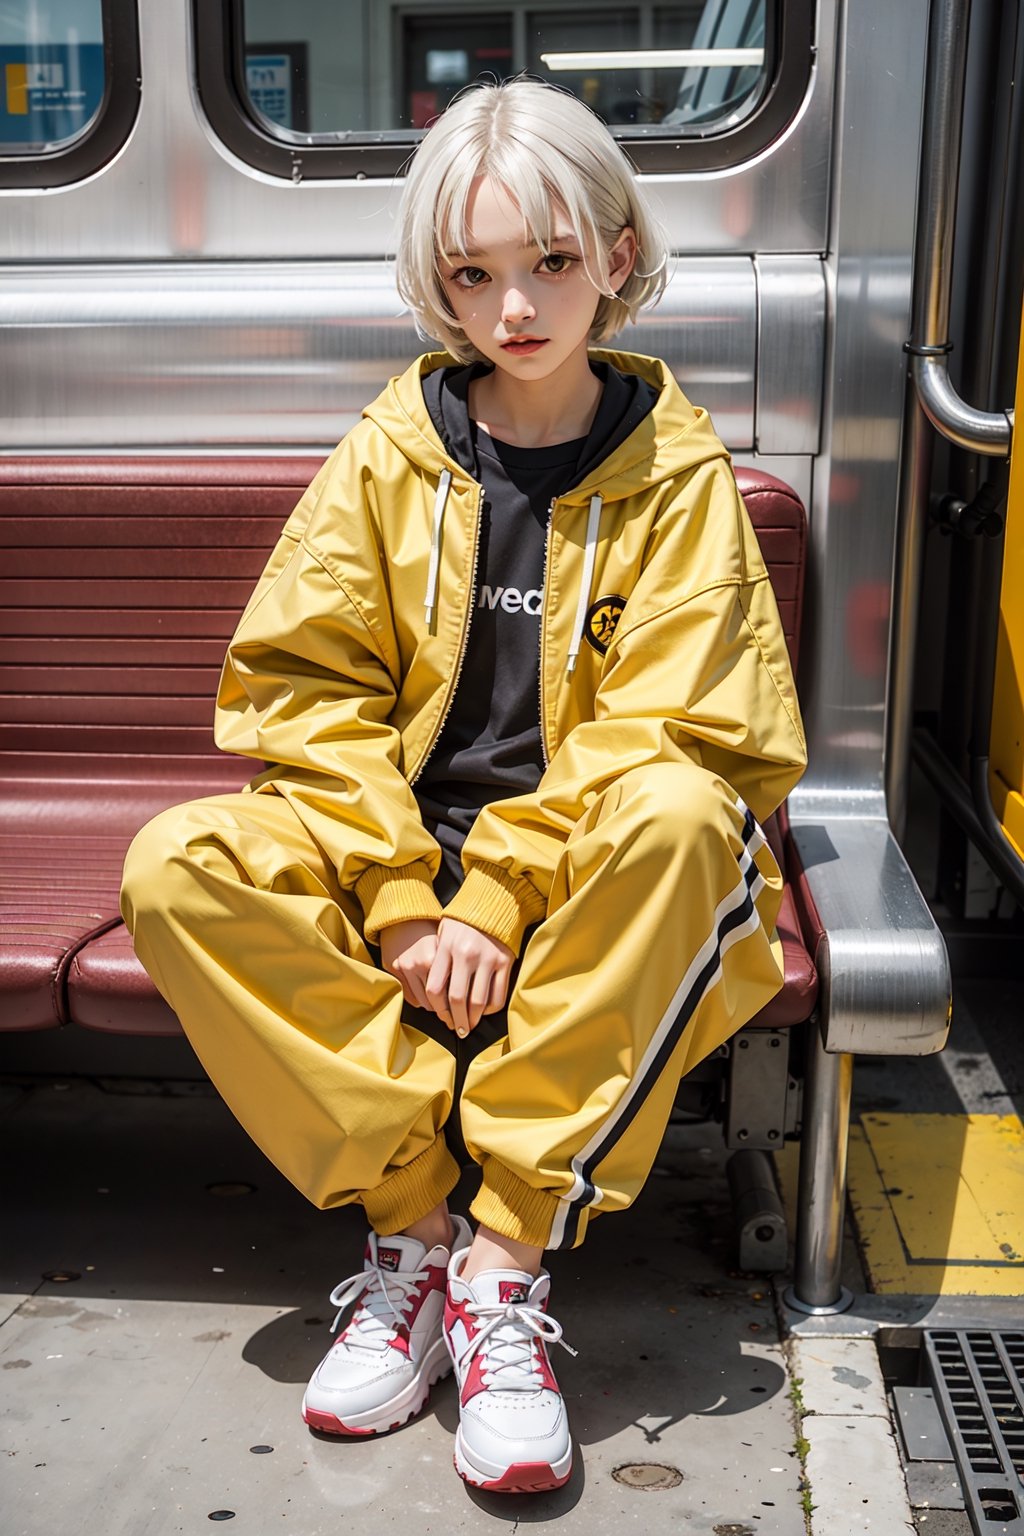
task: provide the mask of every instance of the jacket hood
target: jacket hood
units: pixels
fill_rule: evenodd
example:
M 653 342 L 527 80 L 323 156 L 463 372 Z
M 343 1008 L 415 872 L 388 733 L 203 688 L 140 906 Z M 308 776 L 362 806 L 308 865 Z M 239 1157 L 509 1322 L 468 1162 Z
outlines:
M 713 430 L 707 411 L 691 405 L 663 360 L 630 353 L 592 348 L 588 353 L 593 360 L 605 362 L 624 373 L 637 373 L 658 392 L 654 406 L 634 430 L 561 499 L 568 503 L 583 503 L 598 495 L 605 502 L 624 498 L 685 472 L 710 459 L 728 456 L 725 448 Z M 422 379 L 439 368 L 460 366 L 457 359 L 441 350 L 421 356 L 402 374 L 393 378 L 378 397 L 362 411 L 364 416 L 375 423 L 409 460 L 438 475 L 447 470 L 452 481 L 466 482 L 468 472 L 448 454 L 438 435 L 424 399 Z

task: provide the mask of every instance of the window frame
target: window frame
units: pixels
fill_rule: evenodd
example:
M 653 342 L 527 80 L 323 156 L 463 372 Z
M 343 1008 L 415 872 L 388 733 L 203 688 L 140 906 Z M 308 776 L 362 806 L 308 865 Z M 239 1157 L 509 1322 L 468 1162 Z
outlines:
M 137 0 L 101 0 L 104 68 L 104 90 L 97 116 L 84 132 L 65 146 L 31 154 L 10 154 L 0 149 L 0 186 L 1 190 L 55 188 L 78 183 L 106 166 L 124 146 L 137 118 L 141 99 L 141 59 Z
M 311 142 L 312 135 L 272 133 L 250 113 L 246 100 L 243 0 L 191 0 L 197 94 L 213 131 L 234 155 L 261 173 L 292 182 L 396 177 L 425 132 L 412 129 L 338 132 L 331 142 Z M 816 0 L 766 0 L 765 48 L 774 66 L 758 107 L 732 129 L 706 135 L 678 136 L 658 132 L 658 125 L 624 125 L 610 130 L 640 173 L 714 172 L 737 167 L 767 149 L 793 121 L 805 99 L 816 56 Z

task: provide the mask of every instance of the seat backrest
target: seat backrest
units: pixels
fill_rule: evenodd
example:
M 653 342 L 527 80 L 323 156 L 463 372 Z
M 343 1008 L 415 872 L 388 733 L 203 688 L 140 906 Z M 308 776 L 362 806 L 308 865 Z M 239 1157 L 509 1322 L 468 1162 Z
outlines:
M 0 750 L 5 754 L 99 756 L 138 761 L 213 755 L 212 702 L 227 641 L 284 521 L 320 465 L 312 458 L 226 458 L 194 460 L 166 459 L 0 459 L 0 540 L 6 546 L 0 593 L 3 608 L 0 689 L 7 697 Z M 794 668 L 797 660 L 805 542 L 805 511 L 792 489 L 770 475 L 740 467 L 737 476 L 771 574 Z
M 767 566 L 776 598 L 794 673 L 797 669 L 803 602 L 807 533 L 806 512 L 798 496 L 786 483 L 762 471 L 738 466 L 735 473 Z
M 3 692 L 8 695 L 3 750 L 18 753 L 189 756 L 213 753 L 211 706 L 227 641 L 281 526 L 319 466 L 315 459 L 228 459 L 193 461 L 183 459 L 0 461 L 0 538 L 6 546 L 0 597 L 3 607 Z

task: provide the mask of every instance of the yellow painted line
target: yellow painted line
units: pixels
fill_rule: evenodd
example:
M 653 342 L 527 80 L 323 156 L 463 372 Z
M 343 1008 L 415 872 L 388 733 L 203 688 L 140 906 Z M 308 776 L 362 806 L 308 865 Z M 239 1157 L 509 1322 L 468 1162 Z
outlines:
M 901 1114 L 867 1114 L 851 1129 L 848 1170 L 849 1198 L 873 1291 L 938 1295 L 983 1295 L 1024 1296 L 1024 1129 L 1018 1116 Z

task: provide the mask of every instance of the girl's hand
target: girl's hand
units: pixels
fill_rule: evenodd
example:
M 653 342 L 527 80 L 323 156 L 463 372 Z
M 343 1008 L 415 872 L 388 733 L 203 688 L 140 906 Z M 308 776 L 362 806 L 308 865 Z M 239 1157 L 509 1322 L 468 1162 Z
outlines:
M 483 1015 L 499 1011 L 505 1002 L 515 954 L 510 947 L 472 926 L 450 918 L 442 918 L 438 927 L 436 950 L 425 988 L 428 1004 L 443 1021 L 461 1037 L 465 1037 L 476 1026 Z
M 430 1011 L 434 1010 L 426 995 L 426 983 L 433 964 L 438 942 L 438 922 L 431 920 L 410 920 L 385 927 L 379 933 L 382 968 L 400 982 L 405 1000 L 410 1004 Z

